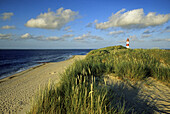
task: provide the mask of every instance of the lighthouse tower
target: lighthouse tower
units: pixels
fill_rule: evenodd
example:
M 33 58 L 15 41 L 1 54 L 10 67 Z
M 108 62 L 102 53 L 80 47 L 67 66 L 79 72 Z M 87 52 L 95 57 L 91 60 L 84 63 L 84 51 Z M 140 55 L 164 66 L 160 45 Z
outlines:
M 126 43 L 126 48 L 129 48 L 129 38 L 127 38 Z

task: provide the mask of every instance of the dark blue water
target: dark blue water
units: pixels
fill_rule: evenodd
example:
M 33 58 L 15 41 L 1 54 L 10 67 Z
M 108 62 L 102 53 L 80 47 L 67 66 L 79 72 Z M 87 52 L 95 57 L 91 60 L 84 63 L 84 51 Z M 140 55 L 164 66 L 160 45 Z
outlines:
M 88 53 L 91 49 L 57 49 L 55 50 L 0 50 L 0 79 L 4 78 L 9 76 L 27 69 L 41 64 L 45 62 L 56 62 L 63 61 L 68 59 L 74 55 L 84 55 Z

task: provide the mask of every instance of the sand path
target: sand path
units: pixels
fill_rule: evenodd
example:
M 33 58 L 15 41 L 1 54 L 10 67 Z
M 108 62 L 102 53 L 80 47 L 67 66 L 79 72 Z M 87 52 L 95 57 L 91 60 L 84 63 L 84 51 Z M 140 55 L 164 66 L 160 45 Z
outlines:
M 1 80 L 0 81 L 0 112 L 1 114 L 6 113 L 13 113 L 22 114 L 26 112 L 30 109 L 30 100 L 35 94 L 39 88 L 40 85 L 41 87 L 48 83 L 49 79 L 56 82 L 54 83 L 57 83 L 60 79 L 60 78 L 59 74 L 61 73 L 70 65 L 76 60 L 83 59 L 85 58 L 85 55 L 77 55 L 72 58 L 68 60 L 60 62 L 50 63 L 45 63 L 39 66 L 31 68 L 27 70 L 16 74 Z
M 114 76 L 114 74 L 109 74 L 111 75 L 106 75 L 104 79 L 110 87 L 114 89 L 113 90 L 118 96 L 123 96 L 123 97 L 128 104 L 130 104 L 130 105 L 126 107 L 132 108 L 138 112 L 136 113 L 141 113 L 145 110 L 145 114 L 170 114 L 170 88 L 165 85 L 162 83 L 152 78 L 151 77 L 143 81 L 139 81 L 135 82 L 127 80 L 124 80 L 124 81 L 119 78 Z

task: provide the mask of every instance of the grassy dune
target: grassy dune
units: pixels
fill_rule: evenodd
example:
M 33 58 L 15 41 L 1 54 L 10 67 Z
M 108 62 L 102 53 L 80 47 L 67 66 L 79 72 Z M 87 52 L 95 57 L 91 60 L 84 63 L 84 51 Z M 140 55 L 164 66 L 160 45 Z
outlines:
M 163 82 L 170 83 L 170 59 L 169 61 L 170 54 L 170 50 L 148 49 L 127 49 L 122 46 L 114 46 L 91 51 L 84 60 L 77 61 L 72 65 L 62 74 L 62 78 L 60 83 L 54 84 L 50 82 L 44 89 L 40 89 L 33 101 L 31 110 L 27 113 L 33 114 L 44 113 L 55 113 L 60 114 L 71 113 L 75 113 L 77 114 L 82 113 L 84 114 L 89 113 L 93 114 L 94 113 L 105 113 L 103 114 L 112 113 L 132 113 L 139 112 L 127 106 L 128 104 L 123 97 L 117 97 L 115 92 L 110 89 L 106 84 L 106 83 L 103 79 L 103 75 L 106 74 L 112 73 L 121 78 L 126 78 L 134 80 L 142 80 L 149 77 L 152 77 Z

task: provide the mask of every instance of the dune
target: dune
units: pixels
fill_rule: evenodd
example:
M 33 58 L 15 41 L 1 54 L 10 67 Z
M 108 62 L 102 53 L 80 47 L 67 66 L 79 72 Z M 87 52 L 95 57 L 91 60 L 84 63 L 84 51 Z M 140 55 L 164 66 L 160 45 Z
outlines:
M 109 74 L 104 77 L 104 79 L 108 86 L 110 86 L 117 95 L 118 97 L 122 97 L 122 94 L 127 103 L 131 105 L 127 108 L 132 108 L 131 106 L 133 106 L 133 109 L 134 109 L 139 112 L 137 113 L 142 113 L 144 109 L 146 112 L 144 113 L 157 114 L 169 114 L 170 112 L 170 88 L 157 80 L 151 77 L 148 78 L 144 80 L 136 81 L 128 80 L 123 80 L 113 74 Z
M 64 72 L 65 69 L 69 66 L 76 60 L 84 59 L 85 57 L 85 55 L 77 55 L 65 61 L 49 63 L 43 63 L 43 64 L 29 69 L 11 76 L 0 80 L 0 112 L 1 114 L 6 113 L 14 113 L 21 114 L 25 113 L 30 109 L 31 103 L 30 101 L 32 98 L 36 93 L 39 88 L 39 87 L 43 87 L 44 85 L 48 84 L 49 80 L 51 80 L 55 83 L 59 82 L 61 77 L 60 78 L 60 73 Z

